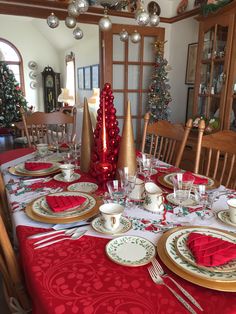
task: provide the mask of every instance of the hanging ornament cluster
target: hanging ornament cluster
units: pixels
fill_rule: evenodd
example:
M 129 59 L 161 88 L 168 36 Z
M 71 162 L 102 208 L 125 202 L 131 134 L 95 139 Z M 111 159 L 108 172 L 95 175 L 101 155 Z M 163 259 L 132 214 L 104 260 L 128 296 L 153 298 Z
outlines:
M 148 12 L 144 9 L 144 5 L 143 0 L 141 2 L 140 9 L 136 11 L 135 18 L 138 24 L 138 25 L 143 26 L 150 24 L 150 26 L 157 26 L 160 22 L 160 11 L 161 13 L 160 7 L 157 2 L 153 1 L 151 1 L 148 5 Z
M 94 133 L 94 147 L 92 155 L 92 160 L 90 168 L 90 172 L 92 176 L 97 178 L 100 183 L 104 184 L 109 180 L 115 177 L 119 149 L 120 137 L 119 132 L 118 121 L 116 117 L 116 110 L 114 106 L 114 98 L 110 83 L 106 83 L 103 89 L 100 94 L 100 105 L 97 114 L 97 122 L 96 127 Z
M 134 30 L 134 31 L 130 36 L 130 38 L 131 42 L 136 43 L 140 42 L 141 38 L 141 35 L 136 31 L 138 30 Z M 128 41 L 129 37 L 129 36 L 128 32 L 124 29 L 120 32 L 119 36 L 120 34 L 120 39 L 123 43 L 124 42 Z

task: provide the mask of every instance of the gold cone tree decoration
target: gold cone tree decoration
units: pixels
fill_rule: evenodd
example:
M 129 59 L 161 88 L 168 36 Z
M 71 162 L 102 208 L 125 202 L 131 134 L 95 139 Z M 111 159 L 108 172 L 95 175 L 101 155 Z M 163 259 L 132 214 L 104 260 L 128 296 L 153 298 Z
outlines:
M 94 139 L 92 125 L 89 111 L 87 99 L 85 97 L 84 100 L 83 121 L 81 139 L 81 156 L 80 167 L 81 171 L 86 173 L 89 172 L 91 159 L 94 142 Z
M 128 167 L 128 171 L 131 175 L 135 173 L 137 169 L 136 154 L 135 144 L 134 139 L 132 122 L 130 101 L 128 101 L 127 105 L 125 118 L 121 140 L 118 158 L 117 169 L 120 169 L 124 167 Z

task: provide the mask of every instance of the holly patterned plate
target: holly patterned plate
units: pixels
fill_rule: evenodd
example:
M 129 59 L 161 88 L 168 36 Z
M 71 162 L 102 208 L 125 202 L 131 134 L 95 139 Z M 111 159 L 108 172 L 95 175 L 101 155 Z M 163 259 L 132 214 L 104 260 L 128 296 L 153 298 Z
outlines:
M 136 236 L 124 236 L 113 239 L 106 245 L 106 253 L 111 260 L 116 263 L 125 266 L 135 267 L 136 266 L 142 266 L 148 264 L 151 260 L 156 255 L 156 251 L 155 247 L 151 242 L 144 238 Z
M 97 217 L 92 221 L 91 225 L 93 228 L 95 230 L 100 233 L 107 234 L 111 234 L 118 235 L 126 232 L 131 229 L 132 225 L 132 224 L 129 219 L 125 217 L 121 217 L 119 227 L 114 231 L 107 230 L 104 225 L 102 217 Z
M 217 214 L 217 217 L 224 223 L 228 225 L 230 225 L 236 227 L 236 223 L 235 223 L 230 220 L 229 213 L 228 211 L 222 210 L 223 211 L 219 211 Z
M 79 183 L 75 183 L 68 186 L 67 189 L 69 191 L 77 191 L 82 192 L 91 193 L 95 192 L 98 188 L 98 185 L 94 183 L 90 182 L 77 182 Z

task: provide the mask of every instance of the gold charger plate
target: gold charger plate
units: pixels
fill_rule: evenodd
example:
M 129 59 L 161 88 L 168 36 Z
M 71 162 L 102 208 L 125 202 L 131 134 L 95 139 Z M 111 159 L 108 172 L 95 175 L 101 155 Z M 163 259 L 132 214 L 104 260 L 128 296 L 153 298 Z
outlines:
M 44 171 L 38 172 L 26 172 L 17 170 L 17 169 L 14 165 L 12 168 L 11 166 L 8 170 L 10 174 L 18 176 L 35 177 L 39 177 L 46 176 L 50 175 L 55 174 L 61 171 L 59 167 L 54 166 L 51 171 L 47 169 Z
M 63 219 L 63 223 L 68 223 L 75 222 L 79 221 L 86 220 L 98 214 L 99 210 L 99 206 L 103 204 L 103 201 L 99 198 L 95 196 L 93 196 L 96 202 L 93 208 L 92 207 L 89 211 L 82 215 L 74 217 L 64 217 Z M 62 218 L 60 217 L 45 217 L 39 216 L 36 214 L 34 212 L 32 207 L 34 203 L 37 200 L 34 200 L 26 206 L 25 211 L 26 215 L 33 220 L 46 223 L 54 223 L 52 224 L 62 223 Z M 39 199 L 42 197 L 38 198 Z
M 165 187 L 170 188 L 168 189 L 173 189 L 173 185 L 170 179 L 170 177 L 174 175 L 176 173 L 167 173 L 169 174 L 164 174 L 158 177 L 157 179 L 159 183 Z M 196 174 L 200 177 L 206 178 L 211 182 L 205 186 L 209 190 L 217 188 L 220 186 L 219 182 L 211 178 L 201 175 Z
M 164 264 L 172 271 L 181 277 L 188 281 L 198 285 L 204 287 L 215 290 L 221 291 L 236 292 L 236 279 L 231 281 L 220 281 L 208 279 L 198 276 L 197 276 L 192 273 L 185 270 L 181 264 L 186 263 L 182 258 L 177 256 L 176 261 L 173 261 L 168 254 L 166 250 L 166 242 L 169 237 L 174 233 L 179 230 L 183 230 L 191 228 L 203 229 L 212 230 L 217 232 L 221 232 L 232 237 L 235 237 L 236 242 L 236 236 L 232 233 L 219 229 L 213 228 L 207 227 L 209 228 L 198 226 L 193 226 L 191 227 L 180 227 L 172 229 L 164 233 L 159 240 L 157 244 L 157 251 L 159 256 Z M 236 276 L 236 271 L 231 273 Z M 175 244 L 173 242 L 173 251 Z M 200 272 L 204 272 L 204 270 L 200 270 Z M 192 264 L 191 267 L 195 267 Z

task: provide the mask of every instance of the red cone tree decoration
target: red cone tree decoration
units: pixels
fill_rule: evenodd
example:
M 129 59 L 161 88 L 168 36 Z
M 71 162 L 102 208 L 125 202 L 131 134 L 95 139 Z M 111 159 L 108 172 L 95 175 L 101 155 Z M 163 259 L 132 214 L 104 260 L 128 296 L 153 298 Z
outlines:
M 96 128 L 94 132 L 94 147 L 90 171 L 93 177 L 97 178 L 99 182 L 105 184 L 105 182 L 114 178 L 116 173 L 116 168 L 118 156 L 120 139 L 119 132 L 118 122 L 116 116 L 116 110 L 113 102 L 114 98 L 110 83 L 106 83 L 103 89 L 100 94 L 100 106 L 98 110 L 97 121 Z

